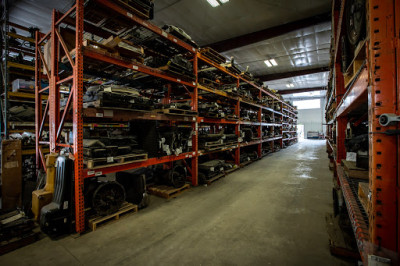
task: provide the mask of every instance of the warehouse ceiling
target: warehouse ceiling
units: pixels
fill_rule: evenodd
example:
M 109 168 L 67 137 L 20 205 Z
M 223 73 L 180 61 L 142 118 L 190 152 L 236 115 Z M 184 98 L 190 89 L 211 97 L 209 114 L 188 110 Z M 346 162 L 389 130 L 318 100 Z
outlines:
M 331 5 L 331 0 L 243 0 L 232 0 L 218 7 L 213 7 L 205 0 L 155 0 L 155 18 L 152 22 L 158 25 L 172 24 L 182 28 L 200 45 L 204 45 L 221 41 L 243 35 L 311 17 L 329 12 Z M 234 56 L 235 60 L 244 68 L 248 66 L 250 71 L 256 76 L 296 71 L 304 69 L 328 66 L 331 29 L 330 22 L 326 22 L 304 28 L 229 51 L 223 52 L 226 57 Z M 65 13 L 75 1 L 71 0 L 18 0 L 10 2 L 10 21 L 28 27 L 34 25 L 40 28 L 41 32 L 47 32 L 51 24 L 51 10 L 55 8 Z M 266 82 L 272 89 L 280 90 L 302 88 L 314 86 L 319 87 L 327 85 L 327 73 L 319 73 L 318 74 L 298 76 L 290 79 L 275 80 Z M 276 60 L 278 66 L 268 68 L 263 61 L 272 58 Z M 286 84 L 294 84 L 289 89 Z

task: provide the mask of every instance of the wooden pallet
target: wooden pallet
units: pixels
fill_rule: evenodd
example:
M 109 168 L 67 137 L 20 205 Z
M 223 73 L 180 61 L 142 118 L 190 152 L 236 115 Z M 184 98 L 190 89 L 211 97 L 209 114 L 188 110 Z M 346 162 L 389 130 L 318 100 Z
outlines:
M 173 198 L 177 196 L 190 188 L 190 185 L 189 184 L 185 184 L 185 185 L 179 188 L 176 188 L 169 186 L 162 185 L 158 186 L 148 187 L 148 192 L 153 195 L 154 195 L 167 199 Z
M 344 74 L 344 80 L 345 88 L 347 88 L 354 80 L 357 76 L 361 69 L 364 64 L 366 56 L 365 52 L 365 48 L 366 40 L 360 42 L 359 45 L 358 45 L 355 50 L 355 55 L 352 61 L 348 67 Z
M 240 169 L 240 167 L 236 165 L 231 169 L 227 170 L 225 170 L 225 175 L 229 174 L 235 171 Z
M 197 114 L 197 112 L 195 111 L 179 109 L 171 108 L 167 108 L 169 109 L 161 109 L 155 110 L 155 112 L 160 113 L 162 113 L 172 115 L 179 115 L 192 116 L 196 116 Z
M 105 216 L 99 216 L 97 215 L 93 217 L 89 218 L 88 223 L 89 228 L 93 231 L 94 231 L 99 227 L 103 225 L 107 224 L 120 219 L 120 217 L 129 215 L 130 214 L 138 212 L 138 206 L 134 204 L 126 202 L 125 202 L 120 209 L 116 212 L 112 214 Z
M 222 174 L 220 174 L 205 181 L 205 182 L 207 185 L 211 185 L 211 183 L 215 182 L 215 181 L 220 179 L 226 176 L 225 175 L 223 172 Z
M 361 168 L 356 167 L 356 163 L 354 162 L 344 160 L 343 159 L 341 163 L 345 171 L 349 178 L 353 178 L 364 179 L 368 180 L 369 178 L 369 171 Z
M 148 159 L 148 155 L 149 154 L 146 153 L 142 154 L 130 154 L 113 157 L 99 158 L 95 158 L 85 159 L 83 160 L 83 164 L 89 169 L 98 169 L 96 168 L 115 166 L 121 165 L 129 163 L 138 162 L 144 161 Z
M 35 230 L 31 231 L 33 232 L 27 233 L 22 237 L 17 237 L 12 239 L 8 241 L 4 241 L 0 243 L 0 256 L 17 249 L 31 244 L 39 240 L 40 236 L 40 230 L 33 229 Z
M 241 167 L 244 167 L 254 162 L 253 160 L 249 160 L 251 161 L 247 161 L 240 164 Z
M 343 230 L 340 224 L 342 224 L 340 221 L 340 215 L 335 217 L 331 214 L 326 214 L 325 218 L 326 224 L 326 228 L 328 233 L 329 239 L 329 243 L 330 251 L 332 255 L 348 259 L 353 259 L 358 260 L 360 259 L 360 255 L 357 249 L 357 246 L 353 239 L 355 238 L 351 231 L 347 230 Z

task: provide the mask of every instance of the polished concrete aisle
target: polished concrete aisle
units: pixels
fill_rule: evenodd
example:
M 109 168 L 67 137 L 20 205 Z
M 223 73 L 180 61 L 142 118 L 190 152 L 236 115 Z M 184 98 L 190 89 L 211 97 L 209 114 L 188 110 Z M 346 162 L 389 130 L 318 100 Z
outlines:
M 325 224 L 325 214 L 332 211 L 331 189 L 332 185 L 332 174 L 328 169 L 328 161 L 325 149 L 325 141 L 314 141 L 306 140 L 263 159 L 231 174 L 207 187 L 194 188 L 175 199 L 168 201 L 153 197 L 151 204 L 147 209 L 75 239 L 69 236 L 57 241 L 46 238 L 29 246 L 0 257 L 0 265 L 176 265 L 347 265 L 330 255 Z

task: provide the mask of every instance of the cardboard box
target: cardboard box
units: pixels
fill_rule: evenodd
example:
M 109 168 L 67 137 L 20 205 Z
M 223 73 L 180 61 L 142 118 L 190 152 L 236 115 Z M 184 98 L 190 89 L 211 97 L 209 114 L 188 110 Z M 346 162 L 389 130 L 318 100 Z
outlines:
M 22 181 L 22 163 L 21 140 L 2 140 L 2 152 L 1 156 L 2 164 L 2 210 L 9 210 L 14 209 L 17 207 L 21 207 Z
M 35 87 L 35 83 L 36 82 L 27 80 L 21 79 L 17 79 L 12 82 L 12 91 L 15 92 L 19 91 L 20 90 L 30 90 L 33 92 Z

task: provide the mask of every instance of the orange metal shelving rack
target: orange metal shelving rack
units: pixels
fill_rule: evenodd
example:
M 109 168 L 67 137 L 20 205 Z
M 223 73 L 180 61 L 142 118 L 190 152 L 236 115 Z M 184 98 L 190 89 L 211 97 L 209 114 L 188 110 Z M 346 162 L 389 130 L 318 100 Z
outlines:
M 178 160 L 191 159 L 191 166 L 187 165 L 193 185 L 197 185 L 197 177 L 198 157 L 206 154 L 198 150 L 198 126 L 202 123 L 228 124 L 232 122 L 221 119 L 212 119 L 189 116 L 171 116 L 163 114 L 153 114 L 130 111 L 113 110 L 112 117 L 119 122 L 123 122 L 135 119 L 184 121 L 186 123 L 190 123 L 195 133 L 192 138 L 192 151 L 184 154 L 149 159 L 145 161 L 125 164 L 117 166 L 106 166 L 95 170 L 84 169 L 83 160 L 83 124 L 84 118 L 107 117 L 107 113 L 97 108 L 83 108 L 84 59 L 88 58 L 140 72 L 174 83 L 183 85 L 190 89 L 192 101 L 192 111 L 198 111 L 198 90 L 204 90 L 236 101 L 235 114 L 239 115 L 241 102 L 259 109 L 259 122 L 252 123 L 257 126 L 260 139 L 250 143 L 242 143 L 230 149 L 234 149 L 235 164 L 240 165 L 240 147 L 252 145 L 258 145 L 258 152 L 261 157 L 262 143 L 267 142 L 280 141 L 281 148 L 283 144 L 282 138 L 262 139 L 260 135 L 262 126 L 270 126 L 270 124 L 261 122 L 261 109 L 281 117 L 285 115 L 295 121 L 295 111 L 293 107 L 282 101 L 271 93 L 239 76 L 233 74 L 201 56 L 196 49 L 179 39 L 165 32 L 148 21 L 142 19 L 120 7 L 111 1 L 95 0 L 98 5 L 122 17 L 134 25 L 143 27 L 164 38 L 173 45 L 177 46 L 193 56 L 193 65 L 196 78 L 192 83 L 136 62 L 130 62 L 91 50 L 83 46 L 84 27 L 88 26 L 84 23 L 84 0 L 77 0 L 74 6 L 64 14 L 53 10 L 51 31 L 45 35 L 38 33 L 36 37 L 36 65 L 35 69 L 36 85 L 35 91 L 36 105 L 36 160 L 38 170 L 45 167 L 44 147 L 49 147 L 51 152 L 57 152 L 63 148 L 68 148 L 72 151 L 70 156 L 74 158 L 75 198 L 75 212 L 76 232 L 84 232 L 85 226 L 83 184 L 85 178 L 94 176 L 165 163 L 170 163 Z M 275 111 L 270 108 L 227 95 L 225 92 L 214 90 L 198 85 L 197 74 L 198 60 L 202 60 L 237 79 L 238 84 L 244 82 L 259 90 L 259 95 L 266 95 L 280 103 L 281 112 Z M 59 26 L 62 22 L 75 27 L 75 40 L 74 59 L 70 54 L 66 44 L 59 31 Z M 64 51 L 73 71 L 71 76 L 62 79 L 58 76 L 58 72 L 61 51 Z M 68 120 L 73 122 L 73 138 L 72 145 L 59 142 L 64 123 Z M 60 88 L 61 84 L 72 84 L 65 109 L 60 112 Z M 50 43 L 50 66 L 46 64 L 45 57 L 41 47 L 46 43 Z M 46 75 L 49 80 L 49 86 L 42 89 L 40 81 Z M 49 141 L 43 141 L 42 136 L 48 124 Z M 238 134 L 240 125 L 249 123 L 238 121 L 235 125 Z M 43 96 L 43 95 L 48 89 L 49 95 L 47 102 Z M 41 108 L 42 101 L 46 101 L 45 110 Z M 69 113 L 72 106 L 72 118 Z M 281 128 L 282 135 L 282 122 L 278 124 Z M 94 28 L 87 27 L 88 32 Z M 44 75 L 41 70 L 46 70 Z M 295 136 L 289 140 L 295 140 Z
M 385 113 L 391 113 L 399 115 L 400 61 L 399 37 L 400 27 L 400 2 L 395 0 L 367 0 L 367 35 L 365 44 L 362 49 L 366 51 L 366 64 L 362 66 L 354 82 L 346 88 L 344 82 L 340 61 L 341 48 L 339 44 L 340 37 L 345 34 L 342 29 L 344 21 L 345 0 L 337 0 L 332 3 L 333 20 L 332 27 L 335 38 L 335 44 L 333 49 L 334 69 L 331 74 L 336 91 L 335 98 L 338 103 L 332 120 L 328 121 L 328 135 L 332 136 L 332 127 L 336 123 L 336 148 L 328 136 L 328 152 L 337 152 L 331 156 L 335 161 L 335 174 L 344 196 L 345 201 L 361 257 L 364 263 L 368 264 L 368 255 L 376 255 L 391 259 L 393 264 L 399 263 L 400 243 L 400 213 L 399 202 L 400 198 L 399 187 L 400 182 L 399 165 L 399 137 L 395 135 L 386 135 L 385 131 L 391 129 L 397 129 L 398 125 L 383 127 L 379 124 L 379 116 Z M 364 217 L 346 176 L 340 163 L 346 156 L 344 142 L 347 123 L 353 111 L 368 106 L 369 144 L 369 185 L 370 193 L 368 220 Z

